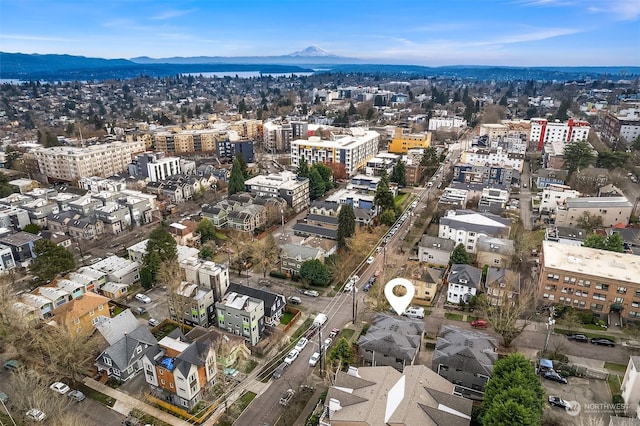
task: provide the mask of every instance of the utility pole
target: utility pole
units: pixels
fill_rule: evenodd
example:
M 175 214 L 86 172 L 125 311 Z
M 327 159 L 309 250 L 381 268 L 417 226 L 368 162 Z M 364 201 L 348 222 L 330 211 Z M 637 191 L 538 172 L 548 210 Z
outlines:
M 321 377 L 324 377 L 324 372 L 326 360 L 325 359 L 325 352 L 322 343 L 322 332 L 321 334 L 322 325 L 318 325 L 318 339 L 320 358 L 320 367 Z
M 553 327 L 555 324 L 555 309 L 552 305 L 549 309 L 549 316 L 547 324 L 547 334 L 545 340 L 544 348 L 543 352 L 547 351 L 551 333 L 552 333 Z
M 352 309 L 353 317 L 352 321 L 353 325 L 355 325 L 356 317 L 356 297 L 355 297 L 357 290 L 356 284 L 355 282 L 352 288 Z

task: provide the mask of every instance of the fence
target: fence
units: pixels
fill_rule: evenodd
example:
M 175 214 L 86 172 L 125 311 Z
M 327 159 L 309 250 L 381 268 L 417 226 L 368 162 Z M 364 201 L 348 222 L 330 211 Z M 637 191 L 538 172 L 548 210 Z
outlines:
M 150 395 L 147 395 L 146 399 L 163 410 L 177 415 L 181 417 L 191 423 L 201 424 L 205 421 L 220 404 L 220 400 L 216 401 L 205 410 L 203 411 L 199 411 L 197 416 L 189 413 L 185 410 L 175 406 L 167 402 Z

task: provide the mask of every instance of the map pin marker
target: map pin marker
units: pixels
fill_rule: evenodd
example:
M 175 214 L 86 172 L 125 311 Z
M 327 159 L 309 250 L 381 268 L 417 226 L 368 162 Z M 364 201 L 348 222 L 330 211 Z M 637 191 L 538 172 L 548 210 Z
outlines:
M 411 302 L 415 293 L 415 287 L 410 281 L 404 278 L 396 278 L 389 281 L 385 286 L 384 293 L 391 306 L 398 315 L 402 315 Z M 393 289 L 397 286 L 404 287 L 406 291 L 403 296 L 397 296 L 393 293 Z

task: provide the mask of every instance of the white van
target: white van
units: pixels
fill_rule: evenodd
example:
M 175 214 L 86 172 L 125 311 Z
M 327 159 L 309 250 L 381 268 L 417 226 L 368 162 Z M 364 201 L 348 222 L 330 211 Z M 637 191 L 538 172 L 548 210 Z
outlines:
M 404 315 L 410 318 L 415 319 L 423 319 L 424 317 L 424 308 L 420 307 L 410 307 L 405 311 Z

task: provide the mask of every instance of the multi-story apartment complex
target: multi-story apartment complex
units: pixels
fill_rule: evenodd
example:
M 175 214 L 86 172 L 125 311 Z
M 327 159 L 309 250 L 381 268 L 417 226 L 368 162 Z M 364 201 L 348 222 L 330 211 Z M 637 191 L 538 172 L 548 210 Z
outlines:
M 570 186 L 565 185 L 549 184 L 543 189 L 539 209 L 541 213 L 545 212 L 551 214 L 555 214 L 559 205 L 563 205 L 568 198 L 575 198 L 580 196 L 580 192 L 572 189 Z
M 583 197 L 579 198 L 567 198 L 564 204 L 557 206 L 555 224 L 559 226 L 573 227 L 578 226 L 580 218 L 585 214 L 602 217 L 602 227 L 612 227 L 621 223 L 626 226 L 629 222 L 630 217 L 633 210 L 633 204 L 625 197 Z
M 215 303 L 213 290 L 209 287 L 201 286 L 192 283 L 182 282 L 175 291 L 170 292 L 168 298 L 168 305 L 171 318 L 180 322 L 183 322 L 191 326 L 196 326 L 209 327 L 215 323 Z
M 263 300 L 233 292 L 229 292 L 223 296 L 222 300 L 215 304 L 218 327 L 227 331 L 241 336 L 253 346 L 258 343 L 265 327 L 265 310 Z
M 640 319 L 640 257 L 632 254 L 621 253 L 580 246 L 568 245 L 551 241 L 542 241 L 541 266 L 538 284 L 538 300 L 548 305 L 559 303 L 581 309 L 588 309 L 605 319 L 609 313 L 619 313 L 625 319 L 634 321 Z
M 157 150 L 173 154 L 184 154 L 197 152 L 202 153 L 216 153 L 216 140 L 224 137 L 225 132 L 218 129 L 202 129 L 200 130 L 161 131 L 153 133 L 153 137 L 154 145 Z
M 164 180 L 170 177 L 181 173 L 181 165 L 179 157 L 165 156 L 164 152 L 146 152 L 135 157 L 128 168 L 130 176 L 144 176 L 148 178 L 153 182 Z
M 291 148 L 291 142 L 296 139 L 306 139 L 308 135 L 308 124 L 301 122 L 295 125 L 292 123 L 282 123 L 270 121 L 263 124 L 263 143 L 266 150 L 270 152 L 288 152 Z M 303 124 L 307 124 L 306 128 Z M 298 134 L 294 134 L 296 130 Z
M 494 149 L 486 149 L 476 148 L 463 152 L 460 162 L 474 165 L 495 166 L 499 166 L 503 167 L 508 166 L 516 170 L 520 173 L 522 172 L 524 161 L 524 154 L 509 153 L 502 146 Z
M 566 122 L 550 122 L 544 118 L 535 118 L 531 120 L 531 131 L 529 141 L 537 143 L 537 150 L 541 151 L 544 145 L 551 142 L 558 142 L 569 143 L 579 141 L 586 141 L 588 137 L 590 129 L 590 124 L 586 121 L 570 119 Z
M 621 142 L 625 144 L 631 144 L 640 134 L 640 109 L 626 109 L 620 111 L 616 114 L 610 112 L 605 115 L 602 122 L 602 130 L 601 135 L 610 145 L 615 146 L 617 142 Z
M 392 153 L 402 154 L 406 154 L 409 149 L 420 148 L 428 148 L 431 144 L 431 132 L 417 134 L 405 133 L 404 129 L 400 128 L 396 128 L 393 138 L 388 147 L 388 151 Z
M 472 164 L 459 162 L 454 165 L 452 182 L 471 184 L 482 184 L 493 187 L 500 186 L 508 187 L 515 182 L 517 182 L 520 175 L 517 170 L 510 166 L 496 165 L 481 163 Z
M 295 173 L 288 171 L 281 171 L 283 172 L 267 175 L 259 175 L 245 181 L 245 186 L 247 191 L 259 196 L 280 197 L 286 200 L 288 204 L 296 213 L 308 208 L 310 202 L 309 191 L 309 178 L 298 178 Z
M 461 130 L 467 126 L 466 120 L 461 117 L 455 116 L 450 117 L 433 117 L 429 119 L 428 126 L 429 131 L 443 130 L 447 131 L 448 130 L 458 131 Z
M 70 182 L 93 176 L 108 177 L 127 170 L 134 155 L 145 151 L 145 143 L 140 141 L 132 142 L 115 142 L 90 146 L 85 148 L 56 146 L 56 147 L 36 149 L 30 152 L 37 160 L 40 172 L 50 180 Z
M 337 163 L 342 164 L 345 168 L 346 173 L 350 176 L 366 165 L 368 160 L 374 157 L 378 151 L 379 134 L 374 131 L 370 131 L 360 128 L 351 128 L 349 134 L 334 134 L 332 133 L 329 140 L 324 140 L 317 136 L 309 137 L 309 140 L 296 140 L 291 143 L 291 165 L 298 168 L 301 159 L 304 158 L 309 164 L 322 163 Z
M 476 253 L 476 247 L 479 237 L 483 235 L 496 237 L 503 236 L 508 236 L 510 228 L 510 220 L 490 213 L 478 213 L 468 210 L 448 210 L 445 215 L 440 219 L 439 228 L 439 237 L 453 240 L 456 244 L 463 244 L 467 252 Z

